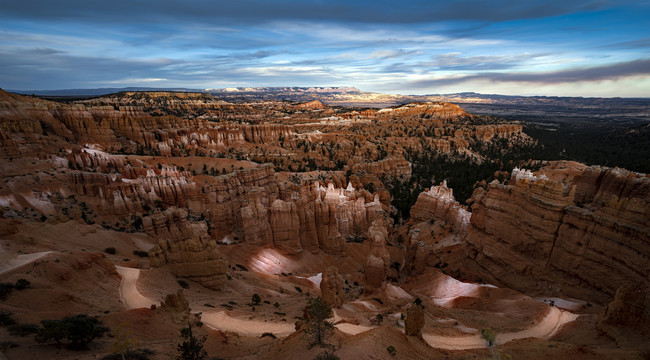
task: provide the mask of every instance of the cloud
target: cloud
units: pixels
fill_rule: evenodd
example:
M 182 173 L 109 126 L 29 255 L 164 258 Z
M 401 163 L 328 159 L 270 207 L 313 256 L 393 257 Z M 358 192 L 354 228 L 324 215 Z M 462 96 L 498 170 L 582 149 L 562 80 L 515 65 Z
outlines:
M 400 23 L 405 24 L 455 20 L 500 21 L 549 17 L 578 12 L 601 10 L 612 6 L 609 1 L 587 0 L 548 0 L 544 1 L 482 0 L 443 1 L 417 0 L 407 1 L 387 0 L 383 1 L 315 0 L 249 0 L 227 1 L 199 0 L 180 2 L 173 0 L 141 1 L 123 0 L 103 1 L 69 0 L 63 2 L 47 0 L 27 1 L 4 1 L 2 6 L 5 17 L 38 20 L 59 20 L 99 23 L 156 23 L 160 24 L 181 22 L 210 24 L 221 23 L 242 23 L 253 24 L 275 20 L 335 21 L 363 23 Z M 622 1 L 618 3 L 634 3 L 630 1 Z
M 478 80 L 496 83 L 508 82 L 515 83 L 548 84 L 567 84 L 581 82 L 592 82 L 613 80 L 617 80 L 623 78 L 637 76 L 650 76 L 650 59 L 640 59 L 637 60 L 595 67 L 585 68 L 580 68 L 550 72 L 512 72 L 508 73 L 498 72 L 490 72 L 466 75 L 461 75 L 429 79 L 414 80 L 403 84 L 395 83 L 393 86 L 402 88 L 407 87 L 411 87 L 419 89 L 428 88 L 434 88 L 465 83 Z
M 414 49 L 409 51 L 402 49 L 380 49 L 372 52 L 369 56 L 370 59 L 374 59 L 385 60 L 411 56 L 420 53 Z
M 508 55 L 483 55 L 477 56 L 461 57 L 459 53 L 450 53 L 436 56 L 434 60 L 430 62 L 421 63 L 420 66 L 432 67 L 441 70 L 499 70 L 522 66 L 526 62 L 541 57 L 549 56 L 546 54 L 530 54 Z

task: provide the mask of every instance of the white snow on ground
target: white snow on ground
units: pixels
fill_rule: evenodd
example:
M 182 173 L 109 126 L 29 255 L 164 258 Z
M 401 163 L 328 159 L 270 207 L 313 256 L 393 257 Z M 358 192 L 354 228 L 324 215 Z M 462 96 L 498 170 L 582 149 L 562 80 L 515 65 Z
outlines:
M 0 256 L 0 274 L 5 273 L 21 266 L 27 264 L 36 260 L 53 252 L 51 251 L 45 251 L 43 252 L 39 252 L 8 257 Z
M 115 266 L 117 271 L 122 277 L 119 289 L 120 297 L 125 306 L 130 309 L 137 308 L 148 308 L 154 304 L 158 305 L 159 303 L 143 296 L 137 289 L 137 281 L 140 275 L 140 269 L 128 268 L 127 267 Z
M 203 313 L 200 320 L 209 327 L 218 330 L 236 332 L 242 335 L 253 336 L 260 336 L 265 333 L 272 333 L 277 337 L 286 337 L 295 331 L 295 325 L 290 323 L 280 322 L 266 322 L 262 320 L 256 319 L 241 318 L 231 317 L 226 311 L 218 311 L 220 312 Z

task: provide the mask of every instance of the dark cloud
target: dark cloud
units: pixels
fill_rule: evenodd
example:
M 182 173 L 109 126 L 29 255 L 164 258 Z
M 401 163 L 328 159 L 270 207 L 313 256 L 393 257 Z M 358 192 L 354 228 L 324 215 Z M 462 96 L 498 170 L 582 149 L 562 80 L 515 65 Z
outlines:
M 222 1 L 200 0 L 182 2 L 174 0 L 142 1 L 125 0 L 103 1 L 74 0 L 60 1 L 45 0 L 25 1 L 11 1 L 1 0 L 2 16 L 9 18 L 44 20 L 57 19 L 87 23 L 126 23 L 139 24 L 192 22 L 208 24 L 223 23 L 256 23 L 262 21 L 287 20 L 305 20 L 374 23 L 422 23 L 455 20 L 502 21 L 548 17 L 578 12 L 599 10 L 613 6 L 608 1 L 588 0 L 548 0 L 544 1 L 482 0 L 442 1 L 421 0 L 407 1 L 386 0 L 360 1 L 338 0 L 323 1 L 317 0 L 283 0 L 279 1 L 255 0 Z
M 430 67 L 440 70 L 498 70 L 507 69 L 520 66 L 525 62 L 536 58 L 549 55 L 547 54 L 527 54 L 513 55 L 491 56 L 478 56 L 462 57 L 458 54 L 452 54 L 437 55 L 433 61 L 419 64 L 419 66 Z
M 542 73 L 500 73 L 492 72 L 438 79 L 413 81 L 406 84 L 395 84 L 393 85 L 403 87 L 407 86 L 419 89 L 440 87 L 458 84 L 476 80 L 481 80 L 495 82 L 512 82 L 542 84 L 559 84 L 581 82 L 603 81 L 608 80 L 617 80 L 621 78 L 642 75 L 650 75 L 650 59 L 641 59 L 632 61 L 603 66 Z

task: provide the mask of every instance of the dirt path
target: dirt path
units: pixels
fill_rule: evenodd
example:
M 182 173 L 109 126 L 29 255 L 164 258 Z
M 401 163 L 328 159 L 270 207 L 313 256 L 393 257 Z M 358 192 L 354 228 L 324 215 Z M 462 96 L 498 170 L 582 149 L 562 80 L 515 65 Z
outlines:
M 130 309 L 143 307 L 148 308 L 154 304 L 158 305 L 158 303 L 150 299 L 143 296 L 137 289 L 137 281 L 140 275 L 140 269 L 138 269 L 116 266 L 116 270 L 122 277 L 119 289 L 120 297 L 125 306 Z
M 537 338 L 548 338 L 552 336 L 565 324 L 574 321 L 578 315 L 552 307 L 546 316 L 537 324 L 527 329 L 518 332 L 497 334 L 496 337 L 496 344 L 502 344 L 514 340 L 532 337 Z M 423 334 L 423 339 L 433 347 L 454 350 L 462 350 L 487 347 L 486 341 L 481 338 L 480 334 L 464 336 L 441 336 L 429 334 Z
M 272 333 L 278 337 L 286 337 L 295 331 L 294 324 L 283 322 L 266 322 L 258 319 L 238 318 L 232 317 L 224 311 L 208 313 L 204 312 L 201 317 L 201 321 L 208 326 L 214 329 L 236 332 L 243 335 L 252 336 L 260 336 L 265 333 Z
M 0 274 L 2 274 L 29 263 L 34 261 L 53 252 L 51 251 L 46 251 L 42 252 L 39 252 L 14 256 L 4 257 L 5 256 L 0 257 Z

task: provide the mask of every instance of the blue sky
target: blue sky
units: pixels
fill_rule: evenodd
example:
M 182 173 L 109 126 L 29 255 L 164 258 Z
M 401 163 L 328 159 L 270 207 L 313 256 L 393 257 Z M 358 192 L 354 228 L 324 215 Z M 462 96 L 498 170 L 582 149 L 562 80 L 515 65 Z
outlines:
M 141 86 L 156 87 L 216 88 L 246 86 L 356 86 L 362 90 L 406 94 L 437 94 L 469 91 L 518 95 L 599 96 L 650 97 L 650 1 L 566 0 L 527 1 L 485 0 L 444 1 L 430 0 L 375 1 L 307 0 L 171 1 L 167 0 L 59 1 L 0 1 L 0 88 L 21 90 Z

